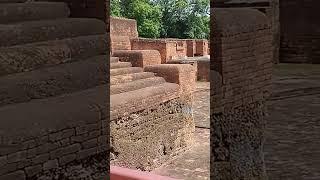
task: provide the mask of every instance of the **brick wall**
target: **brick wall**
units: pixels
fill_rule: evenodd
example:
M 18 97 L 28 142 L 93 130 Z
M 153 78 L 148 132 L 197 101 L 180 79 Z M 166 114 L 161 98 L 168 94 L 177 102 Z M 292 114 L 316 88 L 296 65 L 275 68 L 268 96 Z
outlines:
M 191 39 L 190 40 L 186 40 L 187 46 L 187 56 L 189 57 L 193 57 L 196 52 L 196 49 L 195 40 Z
M 167 51 L 166 53 L 167 46 L 166 42 L 163 40 L 156 41 L 151 39 L 146 39 L 140 38 L 138 39 L 132 39 L 131 41 L 132 49 L 135 50 L 149 50 L 147 49 L 157 50 L 160 52 L 161 58 L 161 63 L 165 63 L 167 58 Z
M 306 63 L 320 63 L 320 30 L 319 13 L 320 1 L 316 0 L 292 0 L 290 1 L 280 0 L 280 11 L 281 33 L 281 38 L 280 61 L 283 62 Z
M 197 40 L 195 41 L 196 45 L 196 53 L 194 53 L 198 56 L 201 56 L 208 55 L 208 41 L 203 39 L 199 40 Z
M 166 63 L 168 61 L 175 59 L 179 57 L 183 57 L 187 56 L 187 41 L 183 39 L 152 39 L 142 38 L 138 38 L 136 39 L 132 39 L 131 41 L 132 49 L 135 50 L 157 50 L 160 52 L 162 63 Z
M 137 30 L 137 21 L 130 19 L 110 17 L 110 29 L 112 50 L 130 50 L 130 45 L 132 50 L 158 50 L 161 55 L 162 63 L 166 63 L 166 62 L 179 57 L 183 57 L 187 56 L 192 57 L 195 55 L 208 55 L 208 40 L 176 39 L 159 39 L 139 38 Z M 130 39 L 130 44 L 127 39 Z
M 48 1 L 61 2 L 65 2 L 69 5 L 71 13 L 71 17 L 89 17 L 96 18 L 104 20 L 106 19 L 108 12 L 106 12 L 106 6 L 109 5 L 109 0 L 46 0 Z
M 32 138 L 8 149 L 7 148 L 5 153 L 1 148 L 0 159 L 1 166 L 0 175 L 1 178 L 8 177 L 13 177 L 17 174 L 19 177 L 31 177 L 45 171 L 61 167 L 75 160 L 82 160 L 101 152 L 101 153 L 106 151 L 107 144 L 107 139 L 106 132 L 101 132 L 101 125 L 95 123 L 82 126 L 81 125 L 67 128 L 58 131 L 54 131 L 51 133 L 45 134 L 37 138 Z M 104 120 L 105 125 L 107 127 L 107 120 Z M 99 147 L 99 145 L 105 144 Z
M 107 156 L 108 140 L 108 127 L 109 120 L 106 119 L 106 103 L 107 97 L 105 91 L 106 87 L 102 86 L 96 89 L 91 89 L 67 95 L 54 97 L 47 99 L 41 99 L 32 101 L 28 103 L 23 103 L 5 106 L 0 108 L 0 114 L 7 118 L 0 122 L 0 135 L 1 139 L 0 158 L 0 179 L 23 179 L 27 178 L 32 179 L 36 175 L 58 168 L 62 168 L 69 163 L 78 160 L 82 160 L 101 153 Z
M 111 36 L 127 36 L 131 38 L 136 38 L 138 37 L 137 24 L 136 20 L 130 19 L 121 18 L 115 17 L 110 17 L 110 32 Z
M 116 50 L 131 50 L 131 46 L 130 39 L 128 36 L 110 36 L 111 44 L 111 50 L 112 52 Z
M 280 30 L 279 9 L 279 0 L 240 0 L 242 1 L 221 2 L 215 4 L 215 7 L 226 8 L 251 8 L 256 9 L 264 13 L 268 16 L 272 26 L 273 38 L 273 59 L 274 63 L 279 63 L 279 58 L 280 38 Z
M 263 137 L 265 122 L 264 118 L 265 106 L 265 102 L 270 94 L 270 90 L 272 70 L 272 61 L 273 55 L 271 26 L 266 16 L 262 13 L 256 10 L 244 8 L 213 8 L 211 14 L 212 28 L 211 37 L 211 52 L 212 56 L 211 65 L 211 86 L 213 102 L 211 105 L 211 124 L 213 124 L 211 131 L 213 171 L 212 177 L 219 179 L 264 179 L 266 176 L 264 167 L 262 147 L 263 147 L 264 135 Z

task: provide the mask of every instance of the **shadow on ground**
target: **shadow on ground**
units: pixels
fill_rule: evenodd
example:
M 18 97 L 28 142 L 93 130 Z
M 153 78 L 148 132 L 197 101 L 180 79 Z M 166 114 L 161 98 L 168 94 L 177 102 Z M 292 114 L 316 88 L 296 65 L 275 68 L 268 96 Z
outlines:
M 274 72 L 273 95 L 268 104 L 269 112 L 267 119 L 265 151 L 265 157 L 268 175 L 270 180 L 320 180 L 320 65 L 287 64 L 276 65 Z

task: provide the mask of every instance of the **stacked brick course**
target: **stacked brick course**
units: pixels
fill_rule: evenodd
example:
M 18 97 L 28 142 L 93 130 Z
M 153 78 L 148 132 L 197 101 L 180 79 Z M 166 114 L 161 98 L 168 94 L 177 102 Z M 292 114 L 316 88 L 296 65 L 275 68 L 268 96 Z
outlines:
M 18 180 L 35 179 L 45 172 L 63 168 L 70 163 L 87 159 L 94 156 L 99 155 L 107 159 L 108 141 L 108 124 L 106 112 L 107 97 L 106 90 L 108 64 L 107 63 L 108 39 L 105 34 L 107 27 L 103 21 L 91 18 L 70 18 L 70 14 L 77 16 L 77 12 L 70 12 L 69 6 L 62 2 L 47 2 L 1 1 L 0 6 L 0 22 L 1 26 L 0 33 L 0 117 L 0 179 L 13 179 Z M 98 16 L 83 11 L 82 17 Z M 94 8 L 98 4 L 92 3 L 89 8 Z M 72 4 L 76 6 L 75 0 Z
M 256 9 L 266 14 L 269 18 L 270 24 L 271 22 L 273 37 L 273 61 L 274 63 L 278 63 L 280 62 L 279 58 L 280 40 L 280 29 L 279 4 L 279 0 L 233 0 L 231 1 L 223 1 L 215 3 L 214 7 L 217 8 L 251 8 Z
M 265 122 L 264 118 L 265 108 L 265 101 L 269 97 L 273 62 L 272 61 L 272 39 L 271 26 L 266 16 L 257 10 L 241 8 L 212 8 L 211 47 L 212 52 L 211 71 L 211 87 L 213 102 L 211 105 L 211 124 L 213 124 L 211 130 L 212 156 L 213 160 L 212 175 L 212 179 L 266 179 L 262 148 L 264 140 L 264 130 Z

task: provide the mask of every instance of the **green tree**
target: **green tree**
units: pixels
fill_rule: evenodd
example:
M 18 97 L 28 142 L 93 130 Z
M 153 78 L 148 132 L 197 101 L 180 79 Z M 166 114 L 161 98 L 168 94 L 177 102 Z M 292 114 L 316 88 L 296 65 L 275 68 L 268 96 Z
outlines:
M 111 9 L 110 15 L 116 17 L 120 17 L 122 16 L 121 9 L 121 0 L 111 0 L 110 3 L 110 11 Z
M 157 37 L 166 38 L 208 38 L 209 32 L 209 25 L 210 21 L 209 14 L 209 0 L 111 0 L 111 16 L 120 16 L 137 20 L 139 36 L 150 38 L 159 38 Z
M 139 35 L 143 37 L 152 38 L 156 38 L 160 37 L 161 17 L 161 9 L 157 4 L 153 4 L 150 0 L 123 0 L 120 2 L 121 12 L 121 16 L 137 20 L 138 28 Z

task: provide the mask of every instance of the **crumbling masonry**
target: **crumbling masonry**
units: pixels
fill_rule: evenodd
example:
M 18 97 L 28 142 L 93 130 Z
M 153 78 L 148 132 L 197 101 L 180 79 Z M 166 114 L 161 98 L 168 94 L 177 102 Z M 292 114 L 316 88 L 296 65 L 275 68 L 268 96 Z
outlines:
M 272 73 L 273 57 L 271 25 L 266 15 L 257 10 L 246 8 L 213 8 L 211 11 L 211 59 L 211 93 L 212 97 L 211 110 L 211 173 L 211 179 L 216 180 L 232 180 L 253 179 L 258 180 L 266 179 L 267 176 L 265 172 L 263 150 L 265 121 L 264 117 L 265 113 L 265 103 L 270 94 L 271 77 Z M 212 2 L 211 7 L 215 7 Z
M 108 79 L 107 80 L 108 38 L 105 32 L 107 28 L 104 22 L 104 12 L 92 10 L 104 8 L 104 3 L 98 5 L 98 1 L 86 1 L 84 6 L 84 2 L 80 5 L 80 1 L 50 2 L 25 2 L 25 0 L 5 0 L 0 2 L 0 129 L 0 179 L 11 179 L 20 180 L 37 178 L 47 172 L 62 169 L 69 163 L 76 161 L 80 164 L 90 157 L 97 156 L 107 159 L 108 155 L 108 148 L 106 107 L 108 95 L 106 92 Z M 102 171 L 109 169 L 106 164 Z

